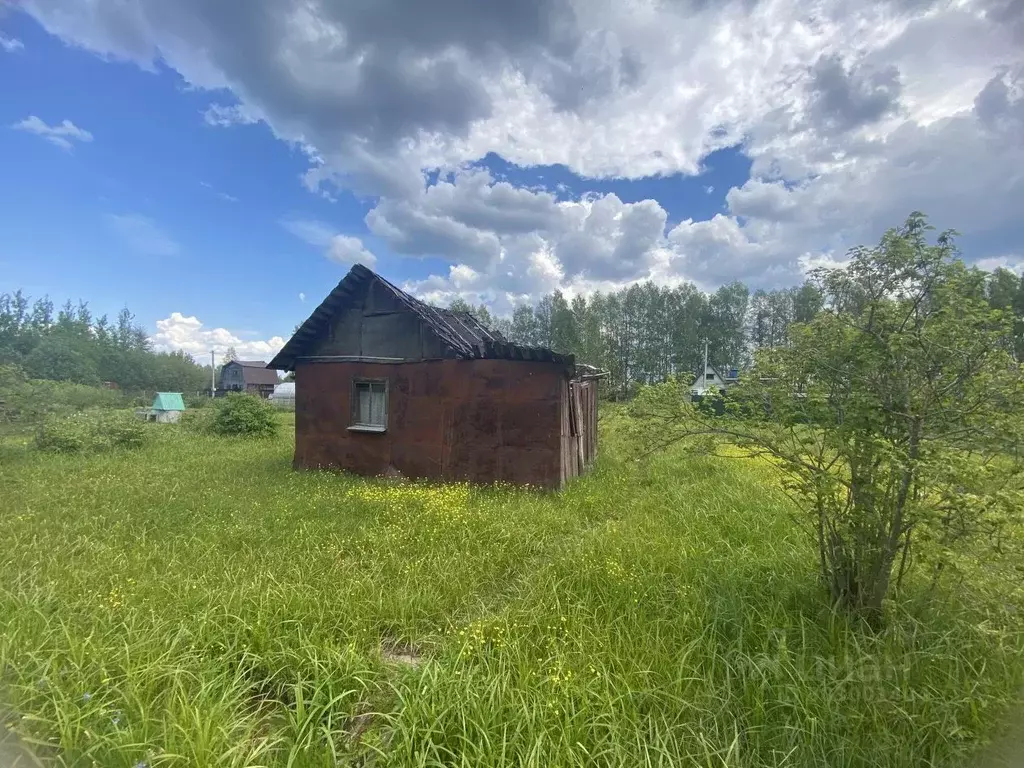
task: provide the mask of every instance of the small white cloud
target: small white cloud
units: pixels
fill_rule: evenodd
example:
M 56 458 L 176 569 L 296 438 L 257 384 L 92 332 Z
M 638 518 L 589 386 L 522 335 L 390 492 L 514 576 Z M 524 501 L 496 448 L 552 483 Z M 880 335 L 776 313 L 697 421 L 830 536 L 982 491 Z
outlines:
M 234 125 L 243 125 L 255 123 L 259 120 L 240 105 L 224 105 L 215 103 L 210 105 L 203 113 L 204 121 L 209 125 L 217 127 L 228 127 Z
M 171 256 L 177 254 L 180 250 L 179 245 L 154 222 L 147 217 L 135 214 L 127 214 L 123 215 L 107 214 L 106 219 L 113 231 L 131 248 L 143 254 L 154 256 Z
M 714 185 L 709 185 L 704 188 L 705 193 L 709 195 L 713 193 L 715 189 Z
M 300 302 L 305 302 L 306 296 L 304 292 L 300 292 L 298 295 Z
M 975 263 L 975 266 L 985 271 L 990 272 L 1000 269 L 1005 269 L 1020 274 L 1024 274 L 1024 256 L 1020 256 L 1013 254 L 998 256 L 981 259 Z
M 10 38 L 0 34 L 0 46 L 6 53 L 14 53 L 24 48 L 23 42 L 15 38 Z
M 359 263 L 371 267 L 375 265 L 376 257 L 364 247 L 362 241 L 356 237 L 338 234 L 333 237 L 327 254 L 331 260 L 341 264 L 352 264 Z
M 213 185 L 206 181 L 200 181 L 199 185 L 204 188 L 209 190 L 217 195 L 217 197 L 228 202 L 239 202 L 238 198 L 232 195 L 216 189 Z
M 312 245 L 323 247 L 328 247 L 335 233 L 333 229 L 324 223 L 312 220 L 292 219 L 287 219 L 281 222 L 287 230 L 300 239 Z
M 72 141 L 89 142 L 93 141 L 93 136 L 90 132 L 80 128 L 70 121 L 66 119 L 59 124 L 49 125 L 35 115 L 32 115 L 13 125 L 14 129 L 33 133 L 42 137 L 65 150 L 72 150 Z
M 282 225 L 295 236 L 311 245 L 325 249 L 325 255 L 331 260 L 341 264 L 352 264 L 359 263 L 372 268 L 376 262 L 376 256 L 366 248 L 358 237 L 337 233 L 327 224 L 313 220 L 289 219 L 282 221 Z
M 810 273 L 814 270 L 819 269 L 839 269 L 847 267 L 851 261 L 847 255 L 829 251 L 821 253 L 804 253 L 797 259 L 801 270 L 805 273 Z
M 192 355 L 198 360 L 207 359 L 211 349 L 218 355 L 223 355 L 229 347 L 233 347 L 241 359 L 261 359 L 269 361 L 284 345 L 285 341 L 280 335 L 266 340 L 245 341 L 236 333 L 224 328 L 204 328 L 200 320 L 194 316 L 186 316 L 179 312 L 172 312 L 170 316 L 156 322 L 157 332 L 149 338 L 155 350 L 162 351 L 184 351 Z

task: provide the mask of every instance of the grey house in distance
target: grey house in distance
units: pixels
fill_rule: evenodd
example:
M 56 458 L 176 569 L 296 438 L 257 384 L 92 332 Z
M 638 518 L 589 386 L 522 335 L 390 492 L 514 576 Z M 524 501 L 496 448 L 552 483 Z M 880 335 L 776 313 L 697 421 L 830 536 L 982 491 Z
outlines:
M 279 382 L 278 376 L 275 370 L 268 369 L 265 361 L 231 360 L 222 367 L 220 389 L 226 392 L 242 392 L 258 395 L 265 398 L 270 396 Z

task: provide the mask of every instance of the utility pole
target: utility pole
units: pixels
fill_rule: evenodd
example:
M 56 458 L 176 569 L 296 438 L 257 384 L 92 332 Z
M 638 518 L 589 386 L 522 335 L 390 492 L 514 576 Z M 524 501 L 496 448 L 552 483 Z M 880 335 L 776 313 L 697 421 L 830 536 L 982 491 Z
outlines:
M 703 395 L 707 388 L 708 349 L 708 338 L 705 339 L 704 361 L 704 365 L 702 373 L 702 381 L 703 391 L 698 394 Z
M 211 350 L 211 385 L 210 394 L 211 398 L 215 398 L 215 355 L 214 350 Z

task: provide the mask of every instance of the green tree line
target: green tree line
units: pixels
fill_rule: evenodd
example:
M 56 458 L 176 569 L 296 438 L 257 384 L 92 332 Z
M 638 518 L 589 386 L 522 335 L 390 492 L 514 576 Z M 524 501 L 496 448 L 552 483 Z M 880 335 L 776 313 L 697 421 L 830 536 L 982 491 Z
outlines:
M 661 383 L 670 377 L 695 374 L 702 364 L 706 339 L 711 363 L 719 368 L 748 366 L 757 350 L 787 346 L 790 325 L 810 322 L 823 307 L 822 290 L 809 280 L 799 286 L 774 290 L 751 290 L 741 282 L 732 282 L 709 294 L 689 283 L 667 288 L 648 281 L 613 292 L 568 298 L 556 290 L 534 305 L 518 305 L 510 318 L 493 316 L 484 305 L 474 307 L 459 299 L 452 303 L 451 309 L 471 312 L 482 322 L 516 343 L 546 347 L 574 354 L 578 361 L 601 367 L 610 373 L 603 385 L 606 396 L 618 399 L 630 398 L 639 384 Z M 1024 360 L 1024 279 L 1002 267 L 984 277 L 986 299 L 992 307 L 1013 316 L 1014 334 L 1005 342 L 1018 361 Z
M 934 584 L 947 572 L 966 579 L 982 560 L 991 574 L 1002 569 L 1011 584 L 1019 583 L 1024 496 L 1024 367 L 1020 364 L 1022 279 L 1003 269 L 990 274 L 964 264 L 952 230 L 931 239 L 926 217 L 916 211 L 900 226 L 887 231 L 877 246 L 852 248 L 845 267 L 816 269 L 811 276 L 823 297 L 822 308 L 807 322 L 793 323 L 783 344 L 755 350 L 753 364 L 720 412 L 693 403 L 678 380 L 642 388 L 629 407 L 631 432 L 639 456 L 679 443 L 699 452 L 716 453 L 725 442 L 729 456 L 771 457 L 783 490 L 794 500 L 817 549 L 819 574 L 834 603 L 880 627 L 888 599 L 900 593 L 915 566 Z
M 630 397 L 638 384 L 651 384 L 698 371 L 707 340 L 710 361 L 718 367 L 745 367 L 757 350 L 786 346 L 790 324 L 809 322 L 823 306 L 821 292 L 811 281 L 793 288 L 751 291 L 742 282 L 733 282 L 707 294 L 688 282 L 671 288 L 647 282 L 612 292 L 567 298 L 559 290 L 543 297 L 536 305 L 518 305 L 510 317 L 494 316 L 483 304 L 476 308 L 458 299 L 451 308 L 474 313 L 482 322 L 517 343 L 549 347 L 610 372 L 603 385 L 606 396 L 621 399 Z M 58 310 L 48 297 L 31 301 L 22 291 L 0 294 L 0 364 L 15 364 L 33 378 L 97 385 L 110 380 L 126 391 L 165 390 L 195 392 L 209 387 L 209 367 L 199 365 L 187 352 L 153 352 L 146 333 L 128 309 L 122 309 L 115 320 L 93 316 L 86 302 L 66 303 Z M 1013 334 L 1005 342 L 1017 360 L 1024 360 L 1024 279 L 1002 267 L 987 275 L 984 283 L 987 302 L 1013 317 Z
M 0 294 L 0 365 L 15 365 L 31 378 L 95 385 L 113 381 L 122 391 L 135 392 L 163 390 L 193 392 L 209 387 L 209 368 L 198 365 L 186 352 L 157 352 L 152 349 L 147 334 L 126 307 L 113 322 L 106 315 L 94 317 L 86 302 L 66 303 L 59 309 L 46 297 L 32 301 L 21 291 Z

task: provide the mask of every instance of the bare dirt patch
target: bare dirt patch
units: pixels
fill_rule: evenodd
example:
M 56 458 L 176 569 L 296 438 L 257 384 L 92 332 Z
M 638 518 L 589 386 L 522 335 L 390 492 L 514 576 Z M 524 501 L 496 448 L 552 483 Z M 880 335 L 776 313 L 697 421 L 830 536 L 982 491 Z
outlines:
M 16 733 L 7 728 L 0 716 L 0 768 L 34 768 L 45 765 L 29 748 Z
M 415 668 L 420 666 L 424 660 L 423 654 L 411 644 L 403 641 L 384 639 L 381 644 L 381 657 L 385 662 Z

